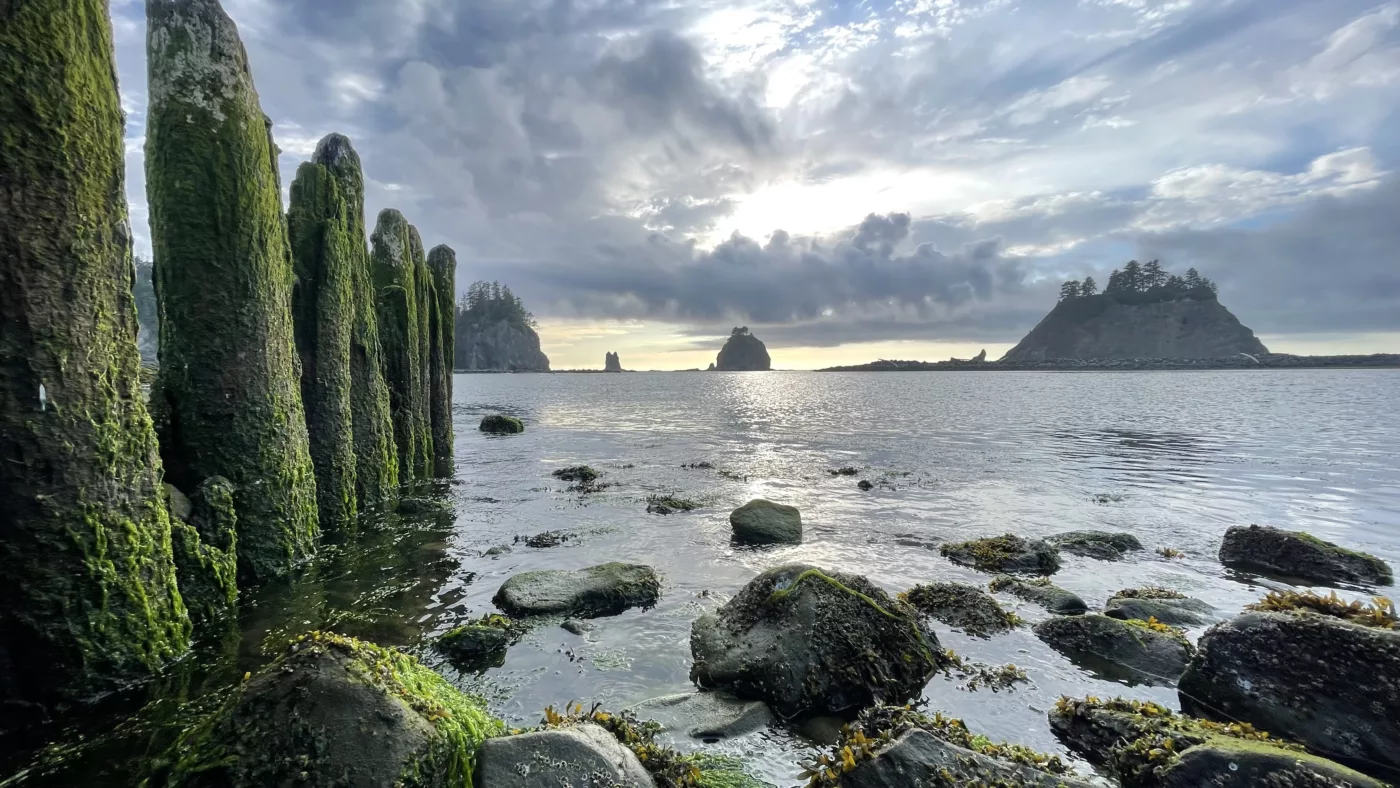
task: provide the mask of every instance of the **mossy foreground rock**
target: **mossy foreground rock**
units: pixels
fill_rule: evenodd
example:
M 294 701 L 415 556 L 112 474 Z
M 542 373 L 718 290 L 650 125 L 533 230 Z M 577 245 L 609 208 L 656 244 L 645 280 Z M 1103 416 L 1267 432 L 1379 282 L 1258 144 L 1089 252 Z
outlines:
M 191 628 L 178 592 L 156 439 L 143 397 L 132 282 L 135 277 L 123 173 L 123 116 L 117 89 L 108 5 L 104 0 L 31 0 L 0 3 L 0 666 L 0 729 L 42 718 L 29 704 L 48 706 L 81 700 L 149 674 L 187 649 Z
M 1245 721 L 1280 736 L 1292 738 L 1359 770 L 1396 783 L 1400 778 L 1400 651 L 1400 632 L 1390 626 L 1370 626 L 1315 612 L 1249 612 L 1209 629 L 1179 684 L 1183 710 L 1200 716 Z
M 1047 578 L 1029 579 L 1018 578 L 1010 575 L 997 575 L 988 586 L 992 592 L 1005 592 L 1042 606 L 1052 613 L 1060 615 L 1079 615 L 1088 611 L 1087 604 L 1078 595 L 1050 583 Z
M 1139 540 L 1131 534 L 1099 531 L 1073 531 L 1049 537 L 1049 541 L 1065 552 L 1102 560 L 1120 560 L 1126 552 L 1141 551 L 1143 547 Z
M 1331 585 L 1339 583 L 1393 585 L 1392 569 L 1379 559 L 1368 554 L 1346 549 L 1303 532 L 1293 532 L 1266 526 L 1233 527 L 1227 530 L 1219 554 L 1219 560 L 1231 568 L 1300 579 L 1315 583 Z
M 1000 536 L 942 545 L 939 552 L 954 563 L 989 572 L 1016 573 L 1048 575 L 1060 570 L 1059 550 L 1045 540 L 1030 540 L 1011 534 Z
M 482 748 L 475 788 L 533 788 L 546 785 L 562 788 L 593 788 L 600 785 L 610 788 L 653 788 L 653 780 L 634 753 L 623 745 L 610 733 L 597 725 L 585 723 L 567 727 L 537 731 L 487 740 Z
M 495 434 L 515 434 L 524 432 L 524 424 L 519 418 L 497 414 L 491 414 L 482 418 L 479 427 L 480 432 Z
M 1339 764 L 1307 753 L 1297 746 L 1281 742 L 1247 724 L 1220 724 L 1179 716 L 1159 704 L 1120 700 L 1071 700 L 1063 697 L 1049 716 L 1052 730 L 1065 744 L 1091 762 L 1107 768 L 1127 788 L 1196 788 L 1203 786 L 1242 788 L 1265 786 L 1276 788 L 1384 788 L 1382 783 Z
M 1140 621 L 1123 621 L 1096 614 L 1053 618 L 1034 626 L 1035 634 L 1049 646 L 1079 662 L 1105 673 L 1112 674 L 1127 671 L 1134 678 L 1149 684 L 1170 685 L 1179 677 L 1195 650 L 1179 631 L 1167 626 Z
M 735 541 L 749 544 L 767 544 L 800 543 L 802 539 L 802 526 L 800 513 L 797 508 L 760 499 L 755 499 L 733 511 L 729 517 Z
M 660 583 L 655 570 L 648 566 L 613 562 L 578 570 L 545 570 L 521 573 L 508 578 L 492 600 L 495 604 L 512 616 L 545 615 L 554 614 L 587 618 L 614 615 L 633 607 L 654 605 L 659 597 Z
M 759 575 L 722 608 L 699 617 L 692 625 L 691 649 L 694 660 L 690 676 L 701 688 L 726 688 L 741 697 L 765 700 L 783 718 L 805 713 L 829 713 L 861 708 L 879 702 L 902 703 L 917 695 L 946 660 L 935 635 L 924 626 L 917 612 L 861 576 L 823 570 L 810 565 L 796 564 L 774 568 Z
M 979 588 L 959 583 L 931 583 L 920 585 L 900 594 L 900 598 L 907 602 L 924 614 L 944 623 L 978 637 L 985 637 L 1014 628 L 1019 620 L 1016 616 L 1002 609 L 995 599 Z
M 262 788 L 266 786 L 304 786 L 308 788 L 404 786 L 448 788 L 470 787 L 482 741 L 503 731 L 501 723 L 491 718 L 480 701 L 463 694 L 408 655 L 333 634 L 316 632 L 302 637 L 276 661 L 239 687 L 221 708 L 180 738 L 152 784 L 186 788 Z
M 276 148 L 256 94 L 246 55 L 234 24 L 215 0 L 150 0 L 147 4 L 149 97 L 145 156 L 156 287 L 161 312 L 160 373 L 152 397 L 167 479 L 185 490 L 213 475 L 224 476 L 234 484 L 238 518 L 240 571 L 255 578 L 278 575 L 314 553 L 318 531 L 316 487 L 303 410 L 290 304 L 294 281 L 281 205 Z

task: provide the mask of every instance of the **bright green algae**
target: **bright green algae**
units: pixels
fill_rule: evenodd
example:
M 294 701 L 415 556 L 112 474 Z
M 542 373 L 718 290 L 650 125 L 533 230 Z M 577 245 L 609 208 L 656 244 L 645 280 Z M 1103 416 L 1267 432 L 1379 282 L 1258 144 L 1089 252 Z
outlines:
M 156 436 L 142 397 L 124 173 L 123 115 L 118 95 L 107 3 L 103 0 L 0 2 L 0 208 L 0 414 L 0 662 L 6 666 L 0 685 L 5 710 L 65 705 L 145 677 L 188 648 L 191 627 L 177 587 Z M 18 721 L 0 713 L 0 728 L 34 720 L 32 708 Z
M 281 210 L 275 146 L 255 92 L 246 56 L 234 25 L 215 0 L 150 0 L 147 7 L 149 94 L 146 152 L 147 186 L 161 324 L 161 369 L 153 399 L 169 481 L 187 490 L 211 475 L 225 475 L 234 485 L 239 527 L 239 571 L 254 578 L 277 575 L 314 553 L 318 529 L 315 483 L 302 405 L 290 302 L 294 282 Z
M 388 386 L 400 479 L 403 483 L 427 477 L 431 466 L 431 435 L 428 427 L 427 404 L 424 400 L 426 370 L 420 337 L 418 269 L 413 254 L 410 236 L 417 238 L 417 234 L 398 210 L 386 209 L 380 212 L 372 237 L 372 271 L 377 294 L 378 323 L 386 382 Z
M 440 476 L 450 476 L 453 471 L 452 389 L 452 363 L 455 356 L 455 307 L 454 303 L 456 260 L 455 252 L 445 244 L 433 248 L 428 254 L 427 265 L 432 278 L 435 298 L 433 302 L 431 315 L 432 341 L 430 363 L 431 386 L 430 391 L 430 411 L 434 456 L 434 474 Z
M 433 441 L 432 418 L 432 405 L 433 335 L 435 328 L 432 314 L 436 303 L 434 280 L 427 264 L 425 248 L 417 228 L 410 224 L 408 228 L 409 252 L 414 269 L 414 282 L 416 289 L 418 328 L 419 389 L 413 413 L 416 433 L 419 437 L 418 461 L 412 472 L 417 479 L 433 478 L 436 453 Z

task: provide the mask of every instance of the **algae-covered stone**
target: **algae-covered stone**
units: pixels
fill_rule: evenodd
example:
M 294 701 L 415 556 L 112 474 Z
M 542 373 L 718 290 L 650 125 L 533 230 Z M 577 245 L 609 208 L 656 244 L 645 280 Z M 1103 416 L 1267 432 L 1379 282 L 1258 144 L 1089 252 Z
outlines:
M 430 414 L 434 453 L 434 472 L 439 476 L 451 476 L 454 463 L 452 417 L 452 367 L 455 351 L 455 281 L 456 261 L 455 252 L 447 245 L 438 245 L 430 251 L 427 258 L 427 267 L 431 275 L 434 295 L 430 315 L 431 346 L 430 367 Z
M 1097 614 L 1053 618 L 1035 625 L 1034 633 L 1049 646 L 1098 672 L 1112 674 L 1126 671 L 1132 678 L 1149 684 L 1172 685 L 1180 675 L 1194 652 L 1193 646 L 1180 632 L 1164 625 L 1138 621 L 1123 621 Z
M 502 732 L 502 723 L 490 717 L 481 700 L 465 695 L 409 655 L 337 635 L 317 632 L 301 637 L 270 665 L 234 690 L 221 707 L 181 737 L 150 784 L 186 788 L 257 788 L 294 785 L 309 788 L 409 785 L 425 788 L 457 788 L 471 784 L 483 740 Z
M 320 521 L 324 527 L 351 522 L 357 514 L 356 467 L 352 405 L 351 340 L 355 318 L 354 268 L 361 263 L 362 240 L 352 234 L 351 207 L 340 190 L 339 181 L 325 165 L 314 161 L 302 163 L 291 186 L 287 225 L 296 281 L 292 301 L 296 345 L 301 361 L 301 387 L 312 459 L 315 469 Z
M 1218 724 L 1178 715 L 1158 704 L 1118 699 L 1102 701 L 1097 699 L 1077 700 L 1063 698 L 1049 714 L 1051 729 L 1071 749 L 1113 774 L 1125 788 L 1174 788 L 1275 786 L 1279 788 L 1384 788 L 1380 782 L 1341 765 L 1309 753 L 1247 724 Z
M 180 592 L 192 621 L 196 626 L 228 617 L 234 613 L 238 599 L 236 526 L 237 520 L 232 483 L 221 477 L 212 477 L 203 481 L 189 501 L 189 519 L 172 518 L 172 540 Z
M 1012 534 L 941 545 L 940 553 L 955 563 L 989 572 L 1020 573 L 1049 575 L 1059 570 L 1060 566 L 1058 549 L 1044 540 L 1030 540 Z
M 482 418 L 478 428 L 482 432 L 496 434 L 516 434 L 524 431 L 524 426 L 521 420 L 517 418 L 500 414 L 491 414 Z
M 1099 531 L 1074 531 L 1050 536 L 1049 541 L 1065 552 L 1102 560 L 1120 560 L 1125 552 L 1140 551 L 1144 548 L 1139 540 L 1131 534 Z
M 988 586 L 992 592 L 1006 592 L 1025 600 L 1042 606 L 1052 613 L 1060 615 L 1079 615 L 1088 611 L 1087 604 L 1077 595 L 1067 590 L 1051 584 L 1048 578 L 1025 579 L 1007 575 L 997 575 Z
M 1249 612 L 1211 628 L 1200 640 L 1199 649 L 1178 684 L 1184 711 L 1220 721 L 1241 721 L 1298 741 L 1366 773 L 1394 782 L 1400 781 L 1400 713 L 1400 632 L 1393 623 L 1371 626 L 1335 616 L 1303 611 L 1295 612 Z
M 1215 608 L 1201 600 L 1187 597 L 1183 594 L 1156 589 L 1126 589 L 1115 594 L 1105 606 L 1104 615 L 1122 620 L 1147 620 L 1154 619 L 1164 624 L 1179 626 L 1194 626 L 1207 623 L 1214 617 Z
M 660 582 L 655 570 L 648 566 L 613 562 L 578 570 L 544 570 L 521 573 L 508 578 L 492 600 L 496 605 L 511 615 L 543 615 L 554 614 L 581 617 L 596 617 L 614 615 L 633 607 L 654 605 L 660 594 Z
M 143 679 L 188 648 L 190 625 L 178 591 L 156 437 L 143 399 L 124 170 L 123 116 L 117 89 L 111 28 L 106 0 L 32 0 L 0 3 L 0 666 L 0 729 L 33 723 L 52 709 Z
M 1019 621 L 1016 616 L 1002 609 L 995 599 L 979 588 L 963 584 L 950 582 L 922 584 L 900 594 L 900 598 L 907 602 L 922 613 L 955 628 L 962 629 L 973 636 L 984 637 L 1013 629 Z
M 391 412 L 401 482 L 429 477 L 432 461 L 432 438 L 426 417 L 429 405 L 424 399 L 427 365 L 424 360 L 420 335 L 418 270 L 411 241 L 417 234 L 398 210 L 386 209 L 379 213 L 372 237 L 372 272 L 377 294 L 378 324 L 386 381 L 390 394 Z
M 635 754 L 606 730 L 590 722 L 566 727 L 549 729 L 490 739 L 482 747 L 475 788 L 531 788 L 546 785 L 562 788 L 594 788 L 601 785 L 610 788 L 651 788 L 655 783 Z
M 314 553 L 318 529 L 315 476 L 308 447 L 290 305 L 294 280 L 282 214 L 277 155 L 235 25 L 215 0 L 147 0 L 149 98 L 146 125 L 146 177 L 160 322 L 160 373 L 152 396 L 167 479 L 184 490 L 213 475 L 224 476 L 235 485 L 240 571 L 257 578 L 280 574 Z
M 797 508 L 760 499 L 755 499 L 733 511 L 729 517 L 735 541 L 749 544 L 769 544 L 800 543 L 802 539 L 802 526 L 800 513 Z
M 443 652 L 456 667 L 463 670 L 479 670 L 504 664 L 506 653 L 512 640 L 508 628 L 482 623 L 473 623 L 456 627 L 441 636 L 434 645 Z
M 341 134 L 329 134 L 318 143 L 311 161 L 326 168 L 335 180 L 338 194 L 345 206 L 345 235 L 353 241 L 351 275 L 353 319 L 350 341 L 351 408 L 353 424 L 356 495 L 361 508 L 391 499 L 398 493 L 399 467 L 395 445 L 389 391 L 384 375 L 378 323 L 376 290 L 371 271 L 364 215 L 364 183 L 360 160 L 348 139 Z
M 726 688 L 740 697 L 764 700 L 783 718 L 805 713 L 831 713 L 860 708 L 878 702 L 902 703 L 918 695 L 929 678 L 946 662 L 935 635 L 925 627 L 916 611 L 861 576 L 823 570 L 809 565 L 796 564 L 777 567 L 760 574 L 724 606 L 697 619 L 692 625 L 691 650 L 694 661 L 690 676 L 702 689 Z
M 1227 530 L 1219 554 L 1220 561 L 1229 567 L 1246 571 L 1284 576 L 1321 584 L 1352 583 L 1382 585 L 1393 585 L 1393 574 L 1389 566 L 1379 559 L 1368 554 L 1347 549 L 1305 533 L 1264 526 L 1252 525 L 1247 527 L 1237 526 Z

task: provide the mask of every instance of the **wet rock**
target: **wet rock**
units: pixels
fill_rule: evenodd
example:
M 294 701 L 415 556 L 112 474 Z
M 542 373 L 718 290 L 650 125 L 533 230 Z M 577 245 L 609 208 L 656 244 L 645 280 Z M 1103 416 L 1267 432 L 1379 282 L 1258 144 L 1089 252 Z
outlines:
M 614 615 L 632 607 L 654 605 L 659 596 L 660 584 L 655 570 L 648 566 L 613 562 L 578 570 L 545 570 L 520 573 L 506 580 L 493 599 L 496 605 L 511 615 L 543 615 L 554 614 L 586 618 Z
M 413 516 L 435 514 L 452 514 L 452 507 L 450 503 L 444 502 L 422 497 L 403 497 L 397 503 L 396 510 L 399 514 Z
M 868 480 L 861 480 L 857 485 L 858 488 L 863 491 L 869 491 L 874 489 L 875 485 Z
M 699 508 L 700 504 L 692 500 L 670 495 L 655 495 L 648 497 L 647 513 L 667 515 L 677 512 L 688 512 Z
M 709 742 L 735 738 L 766 728 L 773 720 L 773 714 L 763 702 L 755 700 L 744 700 L 724 691 L 682 693 L 645 700 L 627 709 L 641 719 L 649 719 L 661 725 L 663 730 L 684 732 L 689 737 Z
M 1110 772 L 1126 788 L 1172 788 L 1277 786 L 1283 788 L 1383 788 L 1382 784 L 1344 766 L 1310 754 L 1246 725 L 1206 723 L 1176 714 L 1157 704 L 1117 699 L 1105 701 L 1063 699 L 1049 715 L 1051 730 L 1071 749 Z
M 1201 600 L 1163 589 L 1149 588 L 1145 589 L 1126 589 L 1113 596 L 1105 606 L 1104 615 L 1121 620 L 1139 620 L 1146 621 L 1154 618 L 1161 623 L 1176 626 L 1194 626 L 1207 623 L 1214 618 L 1215 608 Z
M 565 481 L 577 482 L 583 484 L 590 484 L 597 480 L 600 474 L 590 466 L 583 465 L 562 468 L 554 470 L 551 475 L 555 478 Z
M 172 484 L 165 483 L 164 486 L 171 515 L 188 522 L 192 512 L 192 504 L 189 498 Z
M 1394 782 L 1400 781 L 1400 713 L 1400 630 L 1379 626 L 1370 626 L 1315 612 L 1249 612 L 1207 630 L 1179 685 L 1184 712 L 1222 721 L 1238 720 L 1300 742 L 1364 772 Z
M 556 531 L 549 531 L 539 534 L 528 536 L 523 539 L 516 537 L 517 541 L 522 541 L 527 547 L 542 549 L 560 546 L 568 542 L 572 535 L 568 532 Z
M 1133 534 L 1096 531 L 1073 531 L 1049 537 L 1049 541 L 1065 552 L 1102 560 L 1120 560 L 1126 552 L 1143 550 L 1143 546 Z
M 476 788 L 536 788 L 545 784 L 555 788 L 652 788 L 654 782 L 634 753 L 623 745 L 609 732 L 594 724 L 585 723 L 564 728 L 550 729 L 490 739 L 481 747 L 475 782 Z
M 1219 554 L 1219 560 L 1226 566 L 1240 570 L 1295 578 L 1318 584 L 1352 583 L 1382 585 L 1393 585 L 1393 574 L 1390 567 L 1372 555 L 1346 549 L 1303 532 L 1288 531 L 1266 526 L 1251 525 L 1247 527 L 1237 526 L 1227 530 Z
M 959 583 L 931 583 L 917 586 L 901 594 L 900 598 L 912 605 L 920 612 L 946 624 L 978 637 L 985 637 L 1014 628 L 1019 621 L 1015 615 L 1003 610 L 991 596 L 979 588 Z
M 749 544 L 767 544 L 800 543 L 802 538 L 802 524 L 799 510 L 794 507 L 778 504 L 762 499 L 756 499 L 735 510 L 729 515 L 735 541 Z
M 212 477 L 199 484 L 192 499 L 185 499 L 187 521 L 172 517 L 172 544 L 180 593 L 192 622 L 198 626 L 234 615 L 238 596 L 237 579 L 237 547 L 236 532 L 237 516 L 235 512 L 232 483 L 221 477 Z
M 828 473 L 834 476 L 856 476 L 860 470 L 853 466 L 844 466 L 842 467 L 828 470 Z
M 1006 534 L 1002 536 L 941 545 L 940 553 L 955 563 L 989 572 L 1020 573 L 1048 575 L 1058 571 L 1060 566 L 1058 549 L 1044 540 L 1028 540 L 1012 534 Z
M 827 715 L 817 715 L 806 718 L 797 726 L 796 731 L 799 735 L 813 743 L 824 746 L 830 746 L 841 740 L 843 733 L 843 728 L 848 724 L 848 720 L 842 717 Z
M 804 713 L 832 713 L 863 707 L 878 701 L 901 703 L 916 695 L 945 659 L 935 635 L 923 625 L 917 612 L 861 576 L 822 570 L 810 565 L 793 564 L 774 568 L 759 575 L 724 606 L 697 619 L 692 626 L 691 649 L 694 660 L 690 678 L 703 688 L 725 688 L 744 698 L 765 700 L 776 713 L 788 718 Z
M 1162 625 L 1153 627 L 1142 621 L 1122 621 L 1097 614 L 1080 616 L 1052 618 L 1034 626 L 1035 634 L 1048 645 L 1077 662 L 1111 675 L 1125 669 L 1132 677 L 1149 684 L 1170 685 L 1180 676 L 1195 649 L 1180 633 Z
M 504 664 L 507 650 L 522 630 L 520 626 L 507 617 L 496 614 L 489 614 L 476 621 L 455 627 L 439 637 L 434 645 L 458 668 L 465 671 L 478 671 Z
M 596 625 L 590 622 L 571 618 L 561 622 L 561 628 L 575 635 L 582 636 L 596 629 Z
M 523 422 L 517 418 L 500 414 L 491 414 L 482 418 L 479 427 L 479 431 L 492 434 L 515 434 L 524 432 Z
M 417 785 L 442 787 L 470 784 L 470 766 L 485 738 L 502 732 L 502 723 L 491 718 L 479 701 L 463 694 L 409 655 L 329 633 L 312 633 L 292 645 L 278 660 L 236 688 L 221 708 L 182 734 L 164 768 L 150 784 L 186 788 L 258 788 L 293 785 L 314 788 L 396 785 L 406 773 L 414 773 Z
M 490 557 L 495 558 L 503 555 L 508 554 L 512 551 L 510 546 L 504 545 L 497 545 L 490 548 L 483 553 L 483 557 Z
M 1087 605 L 1078 595 L 1052 584 L 1045 578 L 1030 580 L 1019 578 L 1009 575 L 999 575 L 990 582 L 990 590 L 994 592 L 1006 592 L 1025 600 L 1042 606 L 1052 613 L 1060 615 L 1079 615 L 1088 611 Z

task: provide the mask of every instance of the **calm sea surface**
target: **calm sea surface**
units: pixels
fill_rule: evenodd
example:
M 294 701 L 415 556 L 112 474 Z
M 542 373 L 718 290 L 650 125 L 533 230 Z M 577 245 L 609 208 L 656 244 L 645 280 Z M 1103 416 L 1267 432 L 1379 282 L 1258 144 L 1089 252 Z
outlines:
M 327 627 L 416 651 L 458 685 L 486 696 L 495 712 L 515 724 L 536 724 L 546 704 L 601 701 L 609 708 L 688 688 L 690 623 L 768 567 L 795 561 L 866 575 L 892 593 L 929 580 L 985 584 L 990 577 L 949 563 L 936 550 L 941 542 L 1007 533 L 1037 537 L 1080 528 L 1134 532 L 1149 549 L 1118 564 L 1065 555 L 1055 582 L 1100 607 L 1116 589 L 1149 584 L 1179 589 L 1232 613 L 1263 595 L 1267 586 L 1224 569 L 1215 559 L 1222 533 L 1231 525 L 1257 523 L 1299 529 L 1375 554 L 1400 569 L 1400 370 L 1125 373 L 673 373 L 606 375 L 457 375 L 455 385 L 457 481 L 449 489 L 456 517 L 410 527 L 364 527 L 289 586 L 266 589 L 246 600 L 237 672 L 257 666 L 261 644 L 307 628 Z M 492 610 L 491 598 L 507 576 L 527 570 L 583 567 L 608 561 L 650 563 L 665 577 L 659 606 L 602 619 L 585 638 L 546 624 L 511 649 L 505 666 L 476 677 L 457 674 L 423 644 L 456 623 Z M 1007 692 L 967 691 L 954 679 L 935 678 L 924 692 L 934 708 L 965 719 L 974 732 L 1061 753 L 1043 715 L 1059 695 L 1127 695 L 1177 706 L 1174 689 L 1113 683 L 1049 650 L 1027 629 L 980 641 L 935 623 L 940 641 L 969 659 L 1021 665 L 1032 680 Z M 731 546 L 727 518 L 731 509 L 759 496 L 800 507 L 806 532 L 802 546 L 747 550 Z M 750 758 L 758 774 L 780 786 L 792 786 L 810 746 L 788 732 L 770 731 L 716 746 Z M 582 497 L 549 475 L 556 467 L 592 464 L 613 487 Z M 572 536 L 563 546 L 484 557 L 484 551 L 520 536 L 563 530 Z M 528 425 L 523 435 L 488 438 L 475 429 L 481 416 L 494 411 L 517 415 Z M 660 492 L 696 499 L 703 508 L 667 516 L 646 513 L 646 497 Z M 1045 618 L 1040 608 L 1003 596 L 1001 601 L 1031 622 Z M 1151 552 L 1160 546 L 1182 550 L 1186 558 L 1170 561 Z M 858 479 L 886 482 L 869 493 L 856 489 Z M 857 466 L 860 477 L 831 476 L 839 466 Z M 704 461 L 714 469 L 681 468 Z

